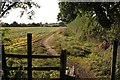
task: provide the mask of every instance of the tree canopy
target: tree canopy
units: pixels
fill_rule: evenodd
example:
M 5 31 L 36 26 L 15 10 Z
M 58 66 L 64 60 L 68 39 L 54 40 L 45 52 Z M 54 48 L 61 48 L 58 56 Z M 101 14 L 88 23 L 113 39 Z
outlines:
M 101 25 L 102 27 L 106 28 L 110 28 L 112 24 L 117 20 L 115 19 L 119 19 L 120 17 L 120 2 L 98 2 L 100 3 L 96 2 L 76 2 L 78 3 L 74 2 L 61 2 L 59 3 L 60 13 L 58 15 L 58 20 L 62 20 L 64 22 L 68 23 L 75 19 L 77 14 L 80 14 L 91 13 L 92 16 L 91 17 L 95 16 L 96 18 L 97 16 L 97 20 Z

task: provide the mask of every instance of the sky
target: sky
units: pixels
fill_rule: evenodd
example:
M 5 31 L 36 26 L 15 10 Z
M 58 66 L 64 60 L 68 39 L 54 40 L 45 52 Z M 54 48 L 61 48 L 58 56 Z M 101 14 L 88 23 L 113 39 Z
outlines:
M 39 4 L 40 6 L 40 8 L 36 8 L 34 7 L 31 9 L 35 11 L 35 15 L 32 17 L 34 17 L 33 20 L 29 20 L 28 17 L 27 13 L 22 16 L 22 18 L 20 18 L 20 11 L 22 11 L 22 9 L 18 8 L 19 9 L 14 9 L 10 11 L 10 15 L 9 13 L 6 18 L 2 18 L 2 22 L 11 23 L 15 21 L 19 23 L 34 23 L 32 22 L 38 23 L 42 22 L 43 23 L 47 23 L 45 22 L 50 23 L 56 23 L 57 21 L 57 16 L 59 12 L 59 9 L 58 4 L 59 0 L 31 0 Z

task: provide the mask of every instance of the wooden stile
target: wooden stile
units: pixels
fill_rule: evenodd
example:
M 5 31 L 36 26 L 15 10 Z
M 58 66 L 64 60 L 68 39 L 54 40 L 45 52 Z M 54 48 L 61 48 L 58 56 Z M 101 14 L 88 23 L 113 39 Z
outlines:
M 57 56 L 43 55 L 32 55 L 32 35 L 33 34 L 29 33 L 27 35 L 27 55 L 15 54 L 5 54 L 4 49 L 4 44 L 2 47 L 2 67 L 4 74 L 3 80 L 4 78 L 6 80 L 8 78 L 9 72 L 8 70 L 18 70 L 18 69 L 22 70 L 22 68 L 18 67 L 7 67 L 6 61 L 6 57 L 10 58 L 8 57 L 15 58 L 26 58 L 28 62 L 28 66 L 23 68 L 25 69 L 23 70 L 27 70 L 28 72 L 28 80 L 32 80 L 33 79 L 32 76 L 32 71 L 35 70 L 48 70 L 46 71 L 53 70 L 59 70 L 60 72 L 60 80 L 65 80 L 65 76 L 66 64 L 66 50 L 62 50 L 61 53 L 62 54 Z M 53 66 L 49 66 L 37 67 L 32 67 L 32 58 L 44 58 L 42 59 L 47 58 L 60 58 L 60 65 L 61 63 L 60 67 Z M 57 79 L 52 79 L 55 80 Z

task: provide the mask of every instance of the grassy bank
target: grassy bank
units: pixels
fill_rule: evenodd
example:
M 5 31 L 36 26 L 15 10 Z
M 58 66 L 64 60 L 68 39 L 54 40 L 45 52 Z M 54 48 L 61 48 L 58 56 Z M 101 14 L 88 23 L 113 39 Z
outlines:
M 78 16 L 76 19 L 69 24 L 68 24 L 67 28 L 65 32 L 61 34 L 62 33 L 57 34 L 55 37 L 52 47 L 58 51 L 59 53 L 61 49 L 66 49 L 68 53 L 68 58 L 80 64 L 81 66 L 89 71 L 93 71 L 96 75 L 96 77 L 101 78 L 110 78 L 111 76 L 112 57 L 112 45 L 108 45 L 110 46 L 106 48 L 108 49 L 106 49 L 103 47 L 107 45 L 103 45 L 104 42 L 99 40 L 98 38 L 94 38 L 98 36 L 93 37 L 90 35 L 92 34 L 88 35 L 90 31 L 87 31 L 85 28 L 94 26 L 91 23 L 89 27 L 88 25 L 89 23 L 88 21 L 90 20 L 86 19 L 84 23 L 80 22 L 81 20 L 82 19 Z M 90 28 L 91 30 L 93 29 L 91 28 Z M 84 17 L 83 19 L 85 19 Z M 95 23 L 94 25 L 96 25 Z M 84 24 L 86 25 L 83 25 Z M 87 34 L 84 34 L 85 33 Z

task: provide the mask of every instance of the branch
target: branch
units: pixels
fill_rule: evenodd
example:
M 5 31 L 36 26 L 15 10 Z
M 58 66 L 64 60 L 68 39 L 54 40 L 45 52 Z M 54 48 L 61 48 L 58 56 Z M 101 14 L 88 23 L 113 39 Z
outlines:
M 107 17 L 104 10 L 100 4 L 102 3 L 96 3 L 94 5 L 93 4 L 94 10 L 98 18 L 98 22 L 102 25 L 102 27 L 106 28 L 110 28 L 112 23 L 111 22 Z
M 12 7 L 18 3 L 19 2 L 14 2 L 13 4 L 9 6 L 6 10 L 4 10 L 0 17 L 4 16 L 5 13 L 12 8 Z

